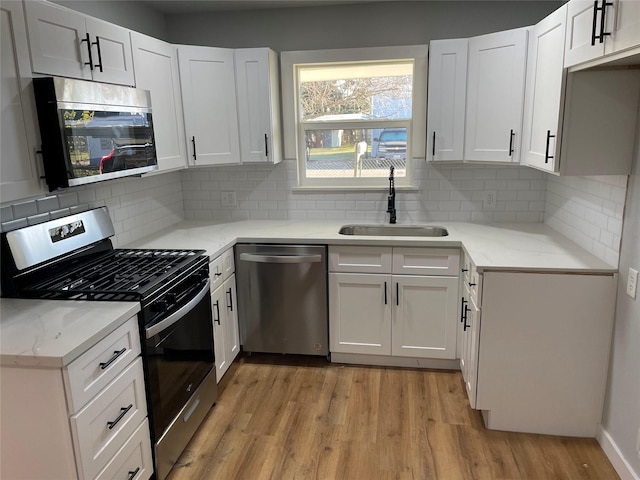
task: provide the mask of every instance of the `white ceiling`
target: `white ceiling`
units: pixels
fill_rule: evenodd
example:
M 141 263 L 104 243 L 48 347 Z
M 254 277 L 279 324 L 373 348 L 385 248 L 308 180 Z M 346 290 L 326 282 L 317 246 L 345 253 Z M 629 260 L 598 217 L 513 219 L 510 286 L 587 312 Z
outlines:
M 166 14 L 191 13 L 225 11 L 231 11 L 255 9 L 289 8 L 294 7 L 325 6 L 364 3 L 368 3 L 380 1 L 398 1 L 396 0 L 144 0 L 142 3 L 146 4 Z

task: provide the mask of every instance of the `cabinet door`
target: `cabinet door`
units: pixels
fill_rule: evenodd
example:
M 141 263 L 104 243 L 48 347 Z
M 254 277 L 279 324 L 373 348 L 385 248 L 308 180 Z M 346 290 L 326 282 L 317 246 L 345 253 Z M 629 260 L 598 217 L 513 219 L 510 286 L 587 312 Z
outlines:
M 393 283 L 393 310 L 392 333 L 392 355 L 396 356 L 453 359 L 456 353 L 456 322 L 458 307 L 458 277 L 431 277 L 394 275 L 392 279 Z
M 222 286 L 211 293 L 213 323 L 214 349 L 217 382 L 219 382 L 229 367 L 229 361 L 227 357 L 226 338 L 225 328 L 226 322 L 224 291 L 224 286 Z
M 33 91 L 31 86 L 28 44 L 21 1 L 4 1 L 0 4 L 1 38 L 0 71 L 2 87 L 1 98 L 1 114 L 2 122 L 0 152 L 0 202 L 7 202 L 38 194 L 43 191 L 37 167 L 36 148 L 38 136 L 34 113 Z
M 239 148 L 233 49 L 187 46 L 179 46 L 178 49 L 182 96 L 190 164 L 196 166 L 240 163 Z
M 463 159 L 467 65 L 468 39 L 454 39 L 430 41 L 429 56 L 428 127 L 428 160 L 433 161 L 459 161 Z
M 280 123 L 278 69 L 278 61 L 276 53 L 267 48 L 235 49 L 235 63 L 241 162 L 257 163 L 279 163 L 281 159 Z
M 239 331 L 237 309 L 237 299 L 235 274 L 234 274 L 224 282 L 223 287 L 225 302 L 226 321 L 224 326 L 225 336 L 225 342 L 226 360 L 230 365 L 237 356 L 240 350 Z
M 567 5 L 567 22 L 565 44 L 565 55 L 564 66 L 567 67 L 604 55 L 604 43 L 600 43 L 594 36 L 598 35 L 600 31 L 600 12 L 595 10 L 594 0 L 571 0 Z M 600 0 L 595 2 L 600 7 Z
M 165 42 L 131 31 L 136 86 L 150 91 L 153 111 L 153 123 L 159 171 L 178 169 L 186 167 L 186 148 L 179 73 L 176 47 Z
M 97 81 L 127 85 L 135 85 L 131 43 L 129 30 L 103 21 L 87 17 L 86 21 L 87 29 L 91 37 L 92 59 L 94 64 L 93 73 L 93 79 Z
M 565 77 L 563 49 L 565 34 L 567 5 L 564 5 L 535 26 L 529 42 L 524 122 L 523 121 L 522 163 L 552 172 L 557 170 L 556 147 L 560 133 L 561 117 Z
M 528 32 L 526 28 L 522 28 L 471 38 L 469 42 L 469 59 L 467 89 L 467 101 L 464 154 L 465 160 L 495 162 L 518 162 L 518 146 L 520 142 L 524 96 L 527 42 Z
M 476 408 L 476 398 L 478 371 L 478 350 L 480 330 L 480 311 L 476 305 L 474 300 L 470 297 L 463 320 L 464 348 L 465 365 L 464 376 L 465 386 L 470 404 L 471 408 Z
M 605 37 L 605 54 L 616 52 L 628 48 L 640 45 L 640 2 L 636 0 L 617 0 L 612 7 L 608 7 L 605 15 L 608 28 L 605 30 L 612 33 L 609 37 Z
M 26 15 L 33 72 L 92 80 L 92 72 L 89 65 L 89 52 L 91 40 L 87 36 L 85 16 L 71 10 L 48 3 L 33 0 L 24 2 Z
M 391 355 L 391 275 L 363 274 L 329 273 L 329 305 L 330 351 L 334 352 L 385 355 Z

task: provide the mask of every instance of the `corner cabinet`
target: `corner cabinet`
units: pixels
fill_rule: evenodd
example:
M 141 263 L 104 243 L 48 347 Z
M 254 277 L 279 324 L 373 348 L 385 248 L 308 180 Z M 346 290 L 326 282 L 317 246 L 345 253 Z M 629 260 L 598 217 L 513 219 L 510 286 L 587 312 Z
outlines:
M 429 46 L 429 69 L 427 127 L 427 159 L 434 162 L 447 161 L 463 161 L 467 74 L 467 61 L 468 39 L 432 40 Z
M 151 96 L 154 133 L 159 171 L 165 171 L 186 168 L 186 148 L 177 53 L 177 48 L 173 45 L 139 33 L 131 32 L 131 40 L 132 44 L 136 86 L 150 91 Z
M 637 104 L 640 97 L 640 70 L 585 70 L 567 74 L 563 66 L 563 52 L 562 48 L 565 32 L 567 9 L 565 5 L 534 26 L 529 52 L 521 163 L 542 170 L 563 175 L 628 175 L 631 167 L 637 121 Z
M 2 475 L 7 478 L 57 478 L 87 480 L 120 478 L 135 480 L 147 480 L 153 475 L 153 468 L 138 323 L 137 317 L 133 317 L 114 330 L 65 367 L 58 368 L 2 366 L 2 408 L 14 414 L 3 416 L 2 435 L 3 444 Z
M 330 349 L 333 359 L 336 354 L 359 354 L 383 356 L 440 359 L 454 359 L 456 355 L 456 320 L 458 305 L 458 270 L 459 254 L 457 250 L 434 248 L 410 248 L 329 246 L 329 303 Z
M 2 138 L 0 144 L 0 157 L 2 161 L 0 168 L 0 204 L 43 193 L 45 189 L 39 177 L 37 152 L 39 143 L 38 129 L 35 119 L 35 109 L 31 79 L 31 68 L 29 62 L 28 42 L 23 11 L 23 3 L 19 1 L 3 0 L 0 5 L 1 39 L 0 73 L 2 84 L 1 108 L 2 114 Z
M 52 3 L 34 0 L 24 2 L 33 72 L 38 73 L 127 85 L 134 85 L 134 77 L 131 44 L 129 34 L 129 30 L 79 13 Z
M 178 49 L 181 88 L 189 166 L 198 166 L 234 164 L 240 163 L 240 159 L 234 61 L 234 49 L 180 45 Z
M 240 350 L 239 329 L 237 310 L 237 300 L 234 258 L 233 249 L 229 249 L 210 263 L 211 294 L 213 323 L 215 358 L 217 382 L 221 380 Z
M 282 153 L 280 121 L 280 103 L 278 58 L 276 53 L 268 48 L 235 49 L 235 74 L 239 129 L 241 163 L 279 163 L 282 159 Z
M 468 302 L 461 318 L 464 326 L 461 366 L 471 406 L 482 411 L 485 426 L 490 429 L 544 434 L 589 437 L 595 437 L 601 418 L 606 382 L 617 278 L 614 274 L 582 274 L 574 272 L 512 272 L 486 271 L 476 274 L 471 261 L 469 287 L 461 301 Z
M 466 117 L 465 132 L 464 159 L 470 161 L 501 163 L 518 163 L 524 98 L 528 31 L 527 27 L 469 38 Z
M 565 41 L 565 67 L 569 67 L 613 53 L 634 47 L 640 46 L 640 3 L 636 0 L 571 0 L 567 5 L 568 9 L 567 18 L 567 29 Z

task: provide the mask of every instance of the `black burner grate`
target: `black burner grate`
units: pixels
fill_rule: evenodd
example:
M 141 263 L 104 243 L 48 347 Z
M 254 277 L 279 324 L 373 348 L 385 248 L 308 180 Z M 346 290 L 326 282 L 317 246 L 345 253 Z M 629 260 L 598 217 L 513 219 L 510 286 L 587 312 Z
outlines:
M 24 287 L 21 293 L 40 298 L 58 299 L 62 298 L 92 300 L 116 300 L 125 301 L 142 299 L 150 289 L 175 275 L 184 267 L 189 265 L 203 252 L 190 250 L 170 250 L 121 249 L 114 250 L 93 260 Z

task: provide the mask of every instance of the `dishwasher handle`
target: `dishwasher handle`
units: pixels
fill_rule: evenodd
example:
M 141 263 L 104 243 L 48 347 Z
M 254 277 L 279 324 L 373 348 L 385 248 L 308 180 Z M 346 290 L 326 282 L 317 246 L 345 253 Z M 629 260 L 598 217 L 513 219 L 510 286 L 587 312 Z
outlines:
M 322 255 L 317 254 L 307 255 L 265 255 L 246 253 L 240 253 L 240 260 L 245 261 L 259 263 L 295 264 L 306 263 L 318 263 L 322 261 Z

